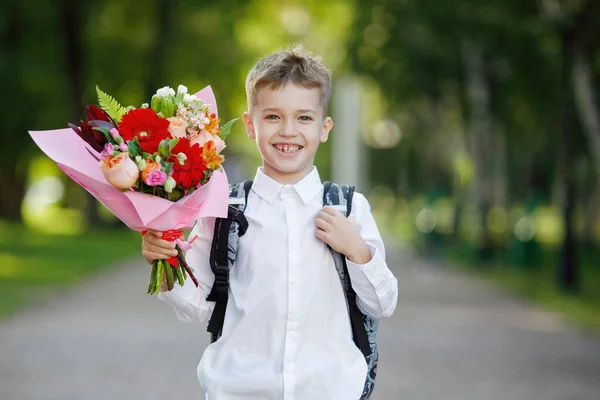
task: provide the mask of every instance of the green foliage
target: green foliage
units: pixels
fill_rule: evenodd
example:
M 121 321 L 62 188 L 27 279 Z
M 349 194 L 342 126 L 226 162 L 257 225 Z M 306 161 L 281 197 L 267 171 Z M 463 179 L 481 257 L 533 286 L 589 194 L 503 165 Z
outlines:
M 105 137 L 108 142 L 111 143 L 115 144 L 116 143 L 114 139 L 112 137 L 110 133 L 109 129 L 102 127 L 93 127 L 92 129 L 96 130 L 102 133 Z
M 240 119 L 238 117 L 227 122 L 221 126 L 221 130 L 218 135 L 221 139 L 225 140 L 227 136 L 230 133 L 234 123 L 238 120 Z
M 139 256 L 139 233 L 127 229 L 95 230 L 76 237 L 48 235 L 33 232 L 17 224 L 8 225 L 0 221 L 3 229 L 0 230 L 0 316 L 9 315 L 26 305 L 38 302 L 44 295 L 63 291 L 65 286 L 78 283 L 89 277 L 95 272 L 121 261 L 125 258 Z
M 136 156 L 141 154 L 141 149 L 139 145 L 139 143 L 137 143 L 134 141 L 129 141 L 125 143 L 127 143 L 128 151 L 130 157 L 135 158 Z
M 159 144 L 158 153 L 163 160 L 165 160 L 169 158 L 171 154 L 170 150 L 170 146 L 171 140 L 169 139 L 163 139 Z
M 96 85 L 96 89 L 98 98 L 98 103 L 101 108 L 117 123 L 121 121 L 122 116 L 126 114 L 128 110 L 124 107 L 119 104 L 114 98 L 109 95 L 105 93 Z

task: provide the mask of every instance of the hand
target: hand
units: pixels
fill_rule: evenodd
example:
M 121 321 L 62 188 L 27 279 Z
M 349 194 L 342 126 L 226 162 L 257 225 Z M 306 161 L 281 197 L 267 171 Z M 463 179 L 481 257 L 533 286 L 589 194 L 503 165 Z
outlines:
M 150 265 L 153 260 L 168 259 L 179 254 L 175 248 L 177 243 L 167 241 L 161 238 L 162 236 L 162 232 L 150 230 L 143 236 L 142 245 L 142 255 Z M 184 239 L 183 234 L 180 239 Z
M 315 220 L 316 230 L 315 235 L 321 240 L 338 252 L 345 255 L 351 262 L 358 264 L 367 264 L 371 259 L 371 254 L 367 244 L 362 237 L 357 223 L 352 219 L 346 217 L 334 208 L 325 206 L 317 215 Z

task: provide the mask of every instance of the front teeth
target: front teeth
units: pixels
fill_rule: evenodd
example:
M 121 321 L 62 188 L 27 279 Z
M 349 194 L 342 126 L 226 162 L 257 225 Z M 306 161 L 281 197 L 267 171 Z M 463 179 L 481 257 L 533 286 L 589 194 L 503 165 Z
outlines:
M 288 153 L 297 152 L 299 148 L 298 146 L 292 145 L 279 145 L 281 146 L 277 146 L 277 149 L 283 152 Z

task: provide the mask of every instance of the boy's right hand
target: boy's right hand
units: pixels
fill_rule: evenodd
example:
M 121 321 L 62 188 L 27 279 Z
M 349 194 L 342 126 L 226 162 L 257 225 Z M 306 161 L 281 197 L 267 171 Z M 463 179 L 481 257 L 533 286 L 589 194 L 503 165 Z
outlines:
M 177 243 L 167 241 L 161 238 L 163 233 L 159 231 L 148 230 L 142 239 L 142 254 L 148 263 L 152 264 L 153 260 L 168 259 L 179 254 L 175 248 Z M 182 239 L 184 239 L 182 234 Z

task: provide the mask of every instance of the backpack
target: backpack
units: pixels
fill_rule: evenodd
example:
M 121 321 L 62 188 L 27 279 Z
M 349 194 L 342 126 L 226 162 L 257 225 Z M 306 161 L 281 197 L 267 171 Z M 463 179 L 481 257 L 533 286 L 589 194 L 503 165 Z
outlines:
M 227 218 L 216 218 L 210 257 L 210 263 L 215 279 L 212 289 L 206 300 L 215 302 L 215 306 L 207 328 L 211 335 L 211 343 L 217 341 L 221 336 L 227 304 L 229 287 L 229 271 L 235 262 L 239 237 L 243 236 L 249 227 L 244 213 L 252 181 L 244 181 L 237 184 L 231 184 L 229 188 L 229 202 Z M 364 355 L 368 368 L 367 376 L 360 400 L 366 400 L 370 397 L 374 387 L 377 370 L 378 358 L 378 352 L 376 342 L 376 334 L 378 326 L 378 320 L 362 313 L 357 305 L 356 294 L 353 290 L 347 268 L 346 257 L 330 248 L 340 280 L 346 296 L 346 302 L 349 314 L 354 342 Z M 354 186 L 340 185 L 330 182 L 324 182 L 323 206 L 341 206 L 346 208 L 345 215 L 350 216 Z

